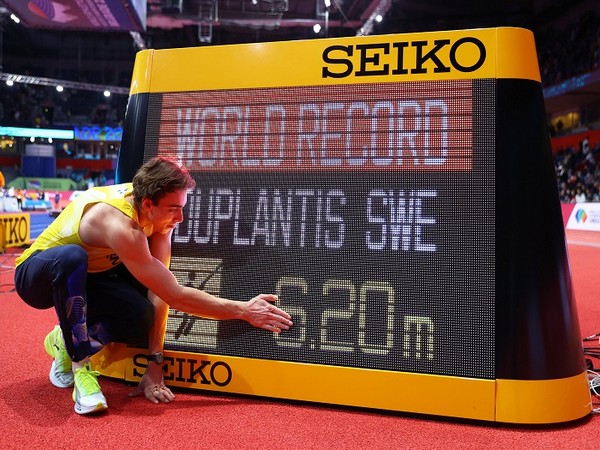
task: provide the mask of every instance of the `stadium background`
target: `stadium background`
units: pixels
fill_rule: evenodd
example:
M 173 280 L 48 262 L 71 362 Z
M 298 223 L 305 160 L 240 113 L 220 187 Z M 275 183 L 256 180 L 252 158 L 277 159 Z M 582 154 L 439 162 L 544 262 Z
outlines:
M 522 26 L 535 32 L 560 195 L 567 211 L 575 201 L 599 201 L 600 117 L 600 7 L 596 1 L 510 0 L 495 6 L 472 0 L 445 2 L 437 0 L 410 1 L 336 1 L 328 9 L 313 0 L 212 2 L 196 0 L 172 1 L 148 0 L 146 29 L 73 29 L 53 23 L 40 28 L 10 19 L 15 3 L 60 3 L 56 2 L 0 2 L 1 29 L 0 50 L 0 127 L 77 130 L 73 139 L 3 136 L 0 142 L 0 165 L 8 189 L 12 182 L 26 183 L 32 176 L 24 171 L 23 160 L 27 145 L 51 145 L 56 151 L 55 177 L 73 182 L 73 189 L 84 189 L 92 184 L 107 184 L 113 180 L 120 132 L 127 102 L 127 94 L 135 53 L 141 48 L 165 48 L 356 35 L 378 7 L 382 7 L 382 22 L 373 22 L 368 34 L 375 34 L 500 26 Z M 301 422 L 312 423 L 312 433 L 321 439 L 287 440 L 268 434 L 271 443 L 286 448 L 315 448 L 335 445 L 335 435 L 340 449 L 363 445 L 371 430 L 361 427 L 362 438 L 341 438 L 339 430 L 351 431 L 342 421 L 363 420 L 386 437 L 385 427 L 397 431 L 398 417 L 314 408 L 292 408 L 268 402 L 191 394 L 183 397 L 182 411 L 193 416 L 197 406 L 216 405 L 226 424 L 234 420 L 244 431 L 215 426 L 214 420 L 206 420 L 210 433 L 199 424 L 187 429 L 210 436 L 205 442 L 223 447 L 255 448 L 262 445 L 260 433 L 249 432 L 251 416 L 264 412 L 293 416 L 298 421 L 284 420 L 284 429 L 311 436 Z M 495 437 L 498 448 L 508 448 L 511 436 L 525 438 L 524 448 L 582 448 L 581 425 L 589 434 L 594 418 L 571 426 L 538 430 L 492 430 L 474 425 L 446 428 L 429 419 L 415 423 L 403 416 L 399 421 L 423 434 L 447 433 L 435 441 L 416 436 L 406 441 L 409 448 L 434 448 L 436 442 L 445 447 L 480 448 Z M 0 398 L 11 421 L 3 446 L 14 448 L 26 438 L 58 448 L 75 446 L 108 448 L 110 440 L 97 446 L 77 440 L 60 440 L 59 436 L 72 426 L 81 425 L 78 418 L 63 421 L 60 407 L 40 414 L 41 428 L 30 406 L 21 405 L 40 393 L 49 401 L 54 397 L 40 388 L 12 393 L 20 387 L 10 380 L 0 388 Z M 126 444 L 155 442 L 167 447 L 198 448 L 183 438 L 185 428 L 164 408 L 132 422 L 143 429 L 155 417 L 166 419 L 163 431 L 134 432 L 126 422 L 145 408 L 110 404 L 116 412 L 106 426 L 131 432 Z M 592 263 L 598 243 L 585 246 L 585 255 L 573 254 L 574 268 L 590 266 L 585 278 L 597 278 Z M 20 330 L 24 311 L 13 305 L 6 311 L 16 319 L 10 330 Z M 398 448 L 393 434 L 383 441 L 372 441 L 372 448 Z M 318 427 L 313 418 L 326 418 L 333 414 L 330 433 Z M 581 329 L 595 333 L 592 317 L 586 317 Z M 127 390 L 116 383 L 109 385 L 109 392 L 121 394 Z M 97 438 L 102 433 L 86 424 L 81 428 Z M 578 291 L 579 298 L 592 299 L 598 295 Z M 39 327 L 52 321 L 51 313 L 40 319 Z M 24 76 L 10 86 L 5 83 L 14 75 Z M 69 190 L 61 191 L 61 206 L 67 201 Z M 592 302 L 583 306 L 584 311 L 597 311 Z M 23 368 L 5 369 L 6 374 L 21 373 Z M 33 407 L 46 408 L 41 399 L 35 399 Z M 34 346 L 33 335 L 25 340 L 25 347 Z M 229 435 L 244 440 L 237 442 L 225 438 Z M 316 22 L 322 26 L 318 33 L 312 28 Z M 210 407 L 200 411 L 211 416 Z M 48 210 L 54 206 L 50 195 Z M 28 437 L 27 429 L 36 430 Z
M 577 135 L 569 140 L 556 139 L 554 144 L 560 181 L 564 183 L 560 198 L 567 202 L 573 201 L 578 192 L 587 193 L 587 200 L 598 200 L 597 172 L 588 167 L 579 147 L 587 136 L 593 157 L 598 157 L 598 133 L 584 133 L 598 128 L 600 121 L 600 42 L 600 8 L 595 1 L 533 0 L 513 0 L 490 5 L 472 0 L 460 0 L 451 4 L 438 0 L 415 1 L 365 0 L 334 1 L 328 8 L 318 0 L 248 0 L 217 2 L 213 0 L 153 0 L 146 2 L 146 27 L 137 31 L 134 23 L 119 23 L 110 28 L 101 24 L 79 24 L 75 30 L 65 21 L 40 20 L 40 13 L 29 18 L 30 25 L 10 19 L 17 4 L 27 4 L 32 11 L 35 5 L 54 4 L 48 1 L 36 0 L 27 2 L 5 1 L 0 3 L 0 93 L 0 126 L 78 129 L 75 139 L 53 142 L 56 149 L 56 176 L 73 179 L 78 185 L 101 184 L 112 181 L 119 141 L 118 131 L 123 119 L 135 53 L 141 48 L 166 48 L 346 36 L 364 33 L 374 34 L 501 26 L 520 26 L 534 30 L 550 128 L 554 136 Z M 0 142 L 0 166 L 8 183 L 21 175 L 40 176 L 36 173 L 23 173 L 21 160 L 28 137 L 13 139 L 7 136 Z M 6 85 L 10 74 L 24 76 L 11 87 Z M 137 3 L 115 0 L 99 2 L 115 5 Z M 381 23 L 370 19 L 377 12 L 383 12 Z M 75 1 L 62 2 L 70 7 L 64 14 L 74 11 Z M 46 144 L 48 139 L 38 138 L 34 143 Z M 322 27 L 317 34 L 313 28 L 316 23 Z M 110 98 L 103 95 L 106 89 L 111 92 Z M 65 89 L 61 92 L 56 91 L 58 84 Z
M 0 1 L 0 126 L 74 130 L 74 138 L 49 140 L 45 137 L 16 137 L 5 134 L 0 140 L 0 166 L 8 188 L 15 179 L 14 188 L 27 187 L 20 177 L 56 177 L 71 180 L 79 190 L 89 185 L 110 183 L 113 179 L 135 54 L 142 48 L 154 49 L 346 36 L 504 26 L 524 27 L 534 31 L 556 166 L 561 201 L 599 201 L 600 116 L 600 7 L 595 0 L 511 0 L 492 5 L 472 0 L 449 2 L 438 0 L 338 0 L 327 3 L 313 0 L 150 0 L 146 2 L 146 26 L 138 26 L 134 20 L 114 23 L 80 23 L 76 26 L 56 12 L 55 20 L 43 19 L 43 8 L 62 4 L 45 0 L 13 1 Z M 26 145 L 54 146 L 56 161 L 52 168 L 29 168 L 23 161 Z M 94 3 L 120 7 L 144 3 L 125 0 L 104 0 Z M 63 0 L 63 16 L 76 11 L 77 0 Z M 16 10 L 37 11 L 17 23 L 11 17 Z

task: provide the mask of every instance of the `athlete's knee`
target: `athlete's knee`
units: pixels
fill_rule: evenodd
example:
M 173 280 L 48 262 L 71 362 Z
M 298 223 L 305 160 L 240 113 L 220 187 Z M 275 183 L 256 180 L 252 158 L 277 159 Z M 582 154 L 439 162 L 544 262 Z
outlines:
M 53 260 L 51 272 L 51 280 L 53 300 L 56 308 L 60 309 L 63 302 L 72 297 L 81 297 L 85 300 L 86 294 L 85 289 L 87 277 L 88 257 L 86 252 L 80 247 L 76 245 L 67 245 L 59 248 L 52 255 Z
M 87 273 L 88 256 L 86 251 L 82 247 L 72 244 L 63 246 L 58 256 L 57 260 L 63 270 L 67 272 L 72 272 L 83 268 Z
M 75 290 L 69 289 L 69 295 L 83 295 L 83 291 L 85 284 L 85 280 L 87 276 L 88 260 L 88 256 L 84 249 L 76 245 L 68 245 L 63 247 L 59 253 L 55 255 L 55 261 L 53 265 L 53 271 L 52 276 L 54 285 L 62 285 L 66 282 L 70 285 L 76 286 Z

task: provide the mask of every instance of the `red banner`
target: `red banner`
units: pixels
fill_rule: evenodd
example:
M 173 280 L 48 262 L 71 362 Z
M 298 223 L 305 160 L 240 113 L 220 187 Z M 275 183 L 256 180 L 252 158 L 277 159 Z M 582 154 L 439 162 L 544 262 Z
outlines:
M 570 148 L 577 150 L 581 149 L 581 144 L 584 139 L 588 139 L 590 148 L 593 149 L 596 145 L 600 144 L 600 130 L 589 130 L 581 133 L 551 138 L 551 146 L 554 153 Z

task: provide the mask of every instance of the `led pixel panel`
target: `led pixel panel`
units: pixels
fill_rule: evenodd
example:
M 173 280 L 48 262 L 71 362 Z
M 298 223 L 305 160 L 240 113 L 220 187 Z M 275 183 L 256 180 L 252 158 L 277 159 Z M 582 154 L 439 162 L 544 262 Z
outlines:
M 215 295 L 244 300 L 264 291 L 278 294 L 280 306 L 292 314 L 296 326 L 280 335 L 267 334 L 244 323 L 197 320 L 173 311 L 167 343 L 170 348 L 248 357 L 485 378 L 494 377 L 494 195 L 494 120 L 474 124 L 473 115 L 489 108 L 494 98 L 494 80 L 458 80 L 411 83 L 392 83 L 153 94 L 149 101 L 149 122 L 160 124 L 147 133 L 146 148 L 155 149 L 157 154 L 177 157 L 193 174 L 198 185 L 189 195 L 184 220 L 174 233 L 172 270 L 199 288 L 212 280 Z

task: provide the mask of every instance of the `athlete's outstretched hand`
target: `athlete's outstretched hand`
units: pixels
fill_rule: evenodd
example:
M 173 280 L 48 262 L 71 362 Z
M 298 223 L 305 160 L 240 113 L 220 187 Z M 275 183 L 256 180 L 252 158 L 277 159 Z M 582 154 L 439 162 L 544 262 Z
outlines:
M 249 300 L 246 304 L 246 311 L 244 315 L 244 320 L 256 327 L 269 331 L 279 333 L 283 330 L 288 330 L 293 324 L 289 314 L 272 304 L 273 302 L 277 301 L 277 296 L 272 294 L 261 294 Z

